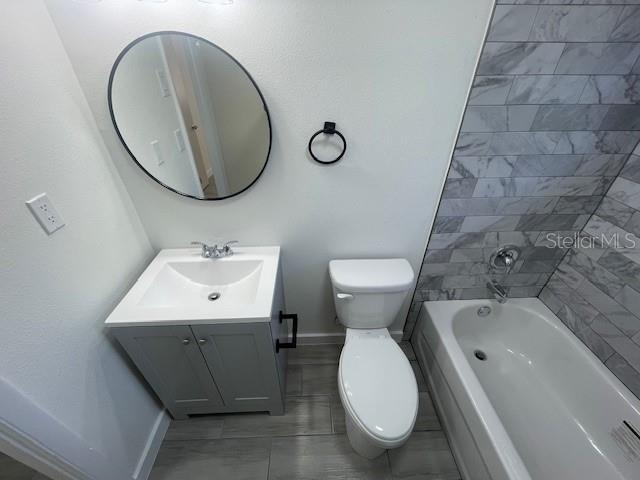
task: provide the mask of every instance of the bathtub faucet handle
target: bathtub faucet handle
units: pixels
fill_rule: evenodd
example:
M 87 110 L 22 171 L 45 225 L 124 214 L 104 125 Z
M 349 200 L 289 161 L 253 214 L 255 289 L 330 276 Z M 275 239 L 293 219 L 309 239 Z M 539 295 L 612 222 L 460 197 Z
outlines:
M 491 267 L 502 269 L 505 269 L 507 274 L 508 274 L 513 266 L 520 255 L 520 250 L 517 246 L 513 245 L 506 245 L 494 251 L 490 258 L 490 263 Z

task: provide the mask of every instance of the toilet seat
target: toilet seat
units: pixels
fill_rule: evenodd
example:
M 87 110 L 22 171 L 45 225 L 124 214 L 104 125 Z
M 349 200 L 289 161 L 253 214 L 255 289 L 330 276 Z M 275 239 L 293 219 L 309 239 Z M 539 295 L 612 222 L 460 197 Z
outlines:
M 348 329 L 346 342 L 341 354 L 339 369 L 339 390 L 344 408 L 358 426 L 377 443 L 384 448 L 390 448 L 405 441 L 412 431 L 417 416 L 418 404 L 418 391 L 414 373 L 408 360 L 403 352 L 386 329 Z

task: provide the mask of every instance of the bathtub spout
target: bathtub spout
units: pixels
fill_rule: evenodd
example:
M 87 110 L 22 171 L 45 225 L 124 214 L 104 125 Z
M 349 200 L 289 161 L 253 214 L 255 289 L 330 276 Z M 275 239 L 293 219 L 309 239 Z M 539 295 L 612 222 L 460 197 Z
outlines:
M 501 304 L 507 303 L 508 298 L 507 293 L 504 287 L 502 287 L 496 280 L 492 280 L 486 284 L 488 289 L 493 295 L 496 300 Z

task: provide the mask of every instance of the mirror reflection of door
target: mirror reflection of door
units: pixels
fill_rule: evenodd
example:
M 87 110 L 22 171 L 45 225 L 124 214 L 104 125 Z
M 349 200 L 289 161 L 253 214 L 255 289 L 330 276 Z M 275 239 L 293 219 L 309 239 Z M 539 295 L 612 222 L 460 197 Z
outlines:
M 159 32 L 147 35 L 132 42 L 119 56 L 112 70 L 109 85 L 109 107 L 117 133 L 134 160 L 151 177 L 174 192 L 198 199 L 215 200 L 229 197 L 244 191 L 256 181 L 266 166 L 271 146 L 271 124 L 264 99 L 250 75 L 233 57 L 207 40 L 178 32 Z
M 229 192 L 224 169 L 224 162 L 214 116 L 212 103 L 201 66 L 201 60 L 199 56 L 199 40 L 190 37 L 178 36 L 164 36 L 162 42 L 168 67 L 175 89 L 179 107 L 184 120 L 186 133 L 204 195 L 210 197 L 227 196 Z

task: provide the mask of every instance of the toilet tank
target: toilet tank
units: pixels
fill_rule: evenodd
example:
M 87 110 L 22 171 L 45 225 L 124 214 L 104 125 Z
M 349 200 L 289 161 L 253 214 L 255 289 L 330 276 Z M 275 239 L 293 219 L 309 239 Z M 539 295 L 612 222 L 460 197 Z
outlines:
M 329 264 L 329 270 L 332 283 L 334 301 L 339 321 L 348 328 L 385 328 L 391 325 L 395 319 L 411 287 L 414 279 L 414 273 L 407 259 L 357 259 L 355 260 L 332 260 Z

